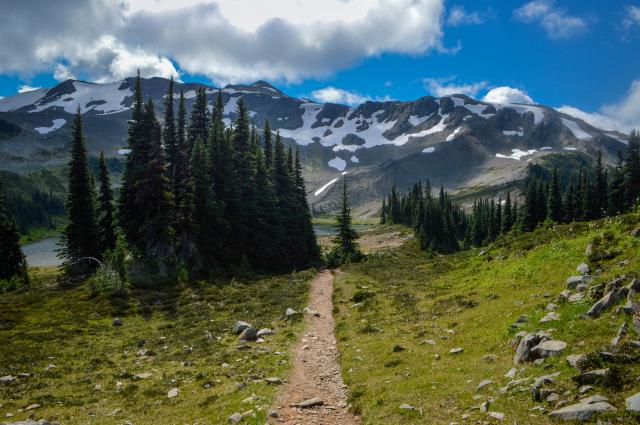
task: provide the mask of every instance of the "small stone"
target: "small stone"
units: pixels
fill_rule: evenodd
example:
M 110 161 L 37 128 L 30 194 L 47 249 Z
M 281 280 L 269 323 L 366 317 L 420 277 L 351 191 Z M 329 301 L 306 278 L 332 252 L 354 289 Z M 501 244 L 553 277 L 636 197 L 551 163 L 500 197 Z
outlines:
M 273 335 L 276 333 L 272 330 L 267 328 L 265 328 L 257 331 L 257 337 L 261 337 L 266 336 Z
M 572 276 L 568 278 L 567 277 L 566 284 L 567 288 L 570 289 L 576 289 L 576 287 L 580 284 L 584 283 L 584 277 L 582 276 Z
M 239 335 L 247 328 L 253 327 L 252 326 L 252 325 L 246 322 L 242 321 L 236 321 L 233 327 L 233 333 L 237 335 Z
M 580 386 L 578 391 L 580 394 L 584 394 L 592 390 L 593 388 L 593 386 L 587 385 L 583 385 L 581 386 Z
M 451 354 L 459 354 L 463 352 L 464 350 L 463 348 L 457 347 L 458 348 L 453 348 L 448 352 Z
M 573 355 L 566 356 L 566 360 L 568 364 L 579 371 L 583 371 L 583 366 L 586 364 L 587 360 L 587 356 L 583 354 L 577 354 Z
M 488 412 L 489 406 L 490 405 L 489 401 L 483 401 L 485 402 L 481 403 L 480 408 L 479 407 L 480 412 L 484 413 Z
M 246 327 L 240 334 L 238 338 L 239 340 L 246 341 L 254 341 L 258 338 L 256 330 L 252 327 Z
M 587 275 L 590 271 L 589 265 L 585 263 L 581 263 L 581 264 L 577 266 L 576 270 L 582 275 Z
M 119 327 L 123 325 L 123 321 L 118 317 L 117 317 L 112 320 L 112 326 L 117 327 Z
M 619 345 L 622 340 L 627 334 L 628 330 L 628 326 L 626 322 L 623 322 L 621 326 L 619 328 L 616 334 L 616 335 L 611 342 L 611 346 L 615 347 Z
M 428 339 L 423 341 L 424 344 L 432 345 L 436 345 L 436 341 L 433 339 Z
M 492 384 L 493 382 L 492 380 L 486 379 L 479 383 L 476 389 L 476 391 L 479 391 L 485 387 Z
M 441 358 L 440 354 L 436 354 L 438 353 L 434 354 L 434 359 L 436 360 L 440 360 Z
M 140 373 L 134 376 L 137 378 L 140 379 L 147 379 L 153 376 L 152 373 L 148 372 L 142 372 L 144 373 Z
M 25 408 L 25 411 L 28 411 L 36 409 L 42 407 L 42 405 L 37 403 L 34 403 Z
M 395 345 L 392 351 L 396 353 L 401 352 L 406 350 L 405 348 L 399 345 Z
M 268 413 L 268 415 L 269 417 L 274 418 L 278 418 L 279 416 L 279 414 L 275 411 L 273 410 Z
M 517 372 L 517 370 L 514 366 L 514 368 L 511 368 L 504 376 L 510 379 L 513 379 L 515 376 Z
M 228 417 L 228 421 L 232 424 L 236 424 L 242 421 L 243 417 L 240 413 L 237 412 Z
M 488 412 L 488 415 L 492 418 L 496 420 L 501 421 L 505 419 L 505 414 L 500 412 Z
M 303 409 L 308 408 L 324 405 L 324 401 L 321 399 L 316 397 L 314 398 L 308 399 L 294 406 L 294 407 L 298 407 Z
M 177 388 L 172 388 L 172 389 L 168 391 L 167 396 L 168 398 L 172 398 L 177 397 L 179 393 L 179 389 Z
M 545 310 L 549 312 L 556 311 L 558 307 L 555 303 L 549 303 L 545 308 Z
M 625 404 L 627 412 L 635 413 L 636 414 L 640 413 L 640 392 L 639 392 L 627 398 L 626 397 Z
M 319 312 L 308 307 L 305 307 L 303 311 L 306 314 L 312 315 L 316 317 L 320 317 L 320 313 Z
M 287 317 L 292 316 L 298 313 L 293 309 L 291 308 L 287 308 L 285 312 L 285 314 Z
M 274 377 L 269 377 L 264 379 L 267 384 L 274 385 L 282 385 L 283 383 L 283 382 L 280 378 Z
M 550 403 L 551 403 L 555 402 L 559 400 L 559 395 L 556 393 L 551 393 L 546 397 L 546 401 Z
M 484 356 L 483 355 L 483 360 L 488 363 L 492 363 L 496 361 L 497 360 L 497 356 L 493 354 L 489 354 Z
M 552 321 L 556 321 L 560 320 L 560 316 L 558 313 L 551 311 L 542 318 L 539 322 L 542 323 L 547 323 Z
M 9 375 L 5 376 L 0 377 L 0 382 L 5 383 L 11 382 L 16 379 L 14 378 L 16 377 Z

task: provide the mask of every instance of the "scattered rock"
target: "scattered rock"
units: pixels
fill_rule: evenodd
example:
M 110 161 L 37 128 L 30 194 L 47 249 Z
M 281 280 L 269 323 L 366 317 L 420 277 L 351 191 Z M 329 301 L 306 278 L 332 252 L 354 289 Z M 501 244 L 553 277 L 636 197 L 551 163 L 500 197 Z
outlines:
M 584 283 L 584 277 L 582 276 L 572 276 L 568 278 L 567 277 L 566 284 L 567 288 L 572 290 L 576 289 L 577 286 Z
M 479 410 L 483 413 L 487 413 L 489 408 L 490 403 L 488 400 L 481 403 Z
M 243 418 L 242 414 L 241 414 L 237 412 L 228 417 L 228 421 L 232 424 L 237 424 L 241 422 Z
M 258 336 L 256 330 L 252 327 L 246 327 L 240 334 L 238 338 L 239 340 L 248 341 L 253 341 L 257 340 Z
M 282 385 L 283 383 L 282 379 L 275 377 L 269 377 L 265 379 L 265 381 L 266 383 L 272 385 Z
M 246 322 L 242 321 L 236 321 L 233 327 L 233 333 L 237 335 L 240 335 L 245 329 L 254 327 L 252 325 Z
M 614 305 L 619 303 L 624 297 L 626 297 L 629 290 L 626 286 L 618 289 L 613 289 L 607 293 L 590 308 L 586 315 L 593 318 L 599 317 L 602 312 L 610 308 Z
M 492 418 L 496 420 L 501 421 L 505 419 L 505 415 L 504 413 L 496 412 L 488 412 L 488 415 Z
M 614 407 L 606 401 L 598 401 L 590 403 L 587 399 L 579 403 L 565 407 L 550 413 L 550 417 L 557 419 L 568 421 L 570 420 L 585 421 L 590 419 L 596 414 L 616 411 L 615 407 Z
M 420 413 L 421 416 L 422 414 L 422 409 L 413 406 L 405 403 L 404 403 L 400 405 L 399 408 L 402 411 L 416 411 Z
M 545 308 L 545 310 L 549 312 L 554 311 L 556 311 L 558 307 L 555 303 L 549 303 Z
M 516 352 L 514 356 L 514 362 L 516 365 L 525 362 L 535 360 L 536 357 L 532 356 L 531 350 L 542 342 L 547 341 L 550 339 L 548 334 L 544 332 L 528 333 L 520 340 L 517 346 Z
M 268 415 L 269 417 L 274 418 L 278 418 L 279 416 L 279 414 L 275 411 L 273 410 L 268 413 Z
M 287 308 L 285 312 L 285 314 L 287 317 L 292 316 L 298 313 L 293 309 L 291 308 Z
M 593 386 L 587 385 L 583 385 L 579 388 L 578 392 L 581 394 L 584 394 L 592 390 L 593 388 Z
M 634 331 L 638 334 L 640 334 L 640 313 L 635 313 L 633 317 L 633 327 Z
M 172 389 L 168 391 L 167 396 L 168 398 L 172 398 L 177 397 L 179 393 L 179 389 L 177 388 L 172 388 Z
M 546 401 L 550 403 L 556 402 L 559 400 L 559 396 L 557 393 L 553 392 L 546 397 Z
M 117 327 L 119 327 L 123 325 L 123 321 L 118 317 L 117 317 L 112 320 L 112 326 Z
M 589 265 L 585 263 L 581 263 L 581 264 L 577 266 L 576 270 L 582 275 L 587 275 L 590 271 Z
M 432 345 L 436 345 L 436 341 L 433 339 L 426 339 L 428 340 L 424 340 L 423 343 L 426 344 Z
M 14 381 L 15 379 L 15 377 L 10 375 L 6 375 L 8 376 L 4 376 L 0 377 L 0 382 L 4 383 L 8 383 Z
M 315 316 L 316 317 L 320 317 L 320 313 L 319 312 L 308 307 L 305 307 L 303 311 L 304 313 Z
M 566 360 L 568 364 L 579 371 L 583 371 L 583 366 L 586 364 L 587 360 L 587 356 L 583 354 L 577 354 L 573 355 L 566 356 Z
M 134 376 L 138 379 L 147 379 L 153 376 L 152 373 L 148 372 L 143 372 L 136 375 Z
M 479 391 L 484 388 L 492 384 L 493 382 L 492 380 L 486 379 L 479 383 L 476 389 L 476 391 Z
M 625 404 L 627 412 L 636 413 L 636 414 L 640 413 L 640 392 L 639 392 L 627 398 L 626 397 Z
M 538 359 L 550 357 L 559 354 L 565 350 L 567 346 L 567 342 L 556 340 L 548 340 L 542 342 L 535 346 L 531 350 L 531 356 Z
M 434 359 L 436 360 L 440 360 L 441 358 L 440 354 L 436 354 L 438 353 L 434 354 Z
M 25 408 L 25 411 L 29 411 L 37 409 L 41 407 L 42 407 L 42 405 L 37 403 L 34 403 Z
M 617 332 L 615 337 L 613 338 L 611 342 L 611 346 L 615 347 L 619 345 L 621 341 L 626 335 L 628 331 L 628 326 L 626 322 L 623 322 L 623 323 L 619 328 Z
M 560 314 L 559 314 L 555 312 L 551 311 L 542 318 L 541 318 L 539 322 L 542 323 L 547 323 L 552 321 L 556 321 L 560 320 Z
M 510 379 L 513 379 L 515 376 L 517 372 L 517 370 L 514 366 L 514 368 L 511 368 L 504 376 Z
M 451 354 L 459 354 L 463 352 L 464 350 L 463 348 L 457 347 L 458 348 L 453 348 L 448 352 Z
M 258 338 L 259 337 L 268 336 L 276 334 L 274 333 L 276 332 L 272 330 L 267 328 L 263 328 L 263 329 L 258 330 L 256 334 Z
M 43 419 L 36 421 L 29 419 L 28 419 L 24 421 L 5 423 L 7 425 L 53 425 L 53 424 Z M 10 413 L 7 413 L 6 415 L 7 417 L 11 417 L 14 415 Z
M 585 385 L 602 384 L 606 385 L 612 378 L 612 374 L 608 368 L 604 368 L 590 371 L 582 373 L 579 375 L 572 378 L 576 382 L 581 385 Z
M 324 401 L 321 399 L 316 397 L 314 398 L 308 399 L 298 404 L 293 406 L 294 407 L 302 408 L 303 409 L 315 407 L 324 405 Z

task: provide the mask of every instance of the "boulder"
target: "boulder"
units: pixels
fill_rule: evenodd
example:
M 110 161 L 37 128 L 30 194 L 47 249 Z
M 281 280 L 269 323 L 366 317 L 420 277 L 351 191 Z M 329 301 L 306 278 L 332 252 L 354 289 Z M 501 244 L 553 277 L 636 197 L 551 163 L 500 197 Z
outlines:
M 548 340 L 542 342 L 535 346 L 531 350 L 531 355 L 537 359 L 550 357 L 559 354 L 565 350 L 567 346 L 567 342 L 556 340 Z
M 243 418 L 242 414 L 241 414 L 237 412 L 228 417 L 228 419 L 229 423 L 233 424 L 237 424 L 241 422 Z
M 117 317 L 112 320 L 112 326 L 117 327 L 119 327 L 123 325 L 123 324 L 122 320 L 118 317 Z
M 582 275 L 587 275 L 590 271 L 589 265 L 585 263 L 581 263 L 581 264 L 577 266 L 576 270 Z
M 553 321 L 559 321 L 560 319 L 560 314 L 553 311 L 552 311 L 548 313 L 544 316 L 544 317 L 540 319 L 539 323 L 547 323 Z
M 246 327 L 240 334 L 238 338 L 239 340 L 246 341 L 253 341 L 257 340 L 258 336 L 256 330 L 252 327 Z
M 629 291 L 627 287 L 623 287 L 618 289 L 613 289 L 607 293 L 590 308 L 586 315 L 593 318 L 599 317 L 603 311 L 604 311 L 619 303 L 623 299 L 627 296 L 628 291 Z
M 627 398 L 626 397 L 625 404 L 627 412 L 630 412 L 636 414 L 640 414 L 640 392 L 639 392 Z
M 612 379 L 612 375 L 609 368 L 605 368 L 585 372 L 572 378 L 575 381 L 580 385 L 592 385 L 596 384 L 605 385 L 609 383 Z
M 168 391 L 167 396 L 168 398 L 172 398 L 177 397 L 179 393 L 179 389 L 177 388 L 173 388 Z
M 587 360 L 587 356 L 584 354 L 577 354 L 573 355 L 566 356 L 566 360 L 568 364 L 579 371 L 582 371 L 585 364 L 586 364 Z
M 276 332 L 272 330 L 267 328 L 263 328 L 263 329 L 258 330 L 256 334 L 257 334 L 257 337 L 261 337 L 265 336 L 274 335 L 275 333 Z
M 241 334 L 246 328 L 248 328 L 252 327 L 252 325 L 246 322 L 242 321 L 236 321 L 233 327 L 233 333 L 237 335 Z
M 621 326 L 619 328 L 617 332 L 615 337 L 613 338 L 611 342 L 611 346 L 615 347 L 618 346 L 628 331 L 628 326 L 626 322 L 623 322 Z
M 550 413 L 551 418 L 567 421 L 586 421 L 590 419 L 596 414 L 616 411 L 615 407 L 605 401 L 600 401 L 591 403 L 586 402 L 582 402 L 559 409 Z
M 537 332 L 535 333 L 530 333 L 525 336 L 519 341 L 514 358 L 514 362 L 516 365 L 524 362 L 536 360 L 534 359 L 537 358 L 532 356 L 531 350 L 542 342 L 550 340 L 549 335 L 544 332 Z
M 583 284 L 584 282 L 584 277 L 582 276 L 572 276 L 568 278 L 567 277 L 566 284 L 567 288 L 570 289 L 574 290 L 579 284 Z

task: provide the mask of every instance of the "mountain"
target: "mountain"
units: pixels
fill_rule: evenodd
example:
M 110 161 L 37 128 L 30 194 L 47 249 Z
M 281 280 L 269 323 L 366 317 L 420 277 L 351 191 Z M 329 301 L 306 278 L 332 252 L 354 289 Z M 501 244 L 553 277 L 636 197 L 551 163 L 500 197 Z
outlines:
M 334 211 L 337 206 L 339 187 L 335 184 L 343 173 L 348 175 L 354 204 L 361 215 L 376 212 L 382 195 L 388 192 L 394 181 L 401 187 L 426 178 L 459 194 L 497 190 L 523 178 L 527 163 L 542 162 L 559 155 L 588 163 L 601 149 L 606 164 L 613 165 L 618 151 L 624 150 L 627 136 L 616 132 L 600 130 L 579 119 L 542 105 L 516 104 L 490 104 L 462 95 L 452 95 L 439 98 L 428 96 L 412 101 L 366 102 L 356 106 L 314 102 L 289 96 L 266 82 L 259 81 L 249 85 L 229 85 L 221 89 L 226 123 L 233 122 L 238 99 L 243 99 L 255 124 L 261 128 L 268 119 L 290 145 L 299 144 L 303 157 L 309 200 L 317 213 Z M 102 149 L 107 156 L 124 158 L 129 110 L 133 101 L 134 77 L 101 85 L 69 79 L 49 89 L 40 89 L 0 99 L 0 169 L 22 173 L 66 164 L 72 117 L 78 106 L 82 112 L 90 154 L 97 155 Z M 162 78 L 142 79 L 143 93 L 154 100 L 158 117 L 163 116 L 162 100 L 169 82 Z M 195 98 L 196 83 L 176 83 L 176 92 L 184 91 L 188 110 Z M 219 88 L 206 86 L 211 106 Z

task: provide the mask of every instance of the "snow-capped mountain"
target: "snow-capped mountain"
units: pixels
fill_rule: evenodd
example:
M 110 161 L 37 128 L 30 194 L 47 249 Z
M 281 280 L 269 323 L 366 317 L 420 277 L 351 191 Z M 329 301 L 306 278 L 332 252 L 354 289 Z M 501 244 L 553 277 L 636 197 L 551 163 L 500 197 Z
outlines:
M 332 211 L 339 191 L 336 183 L 344 173 L 349 176 L 355 204 L 363 210 L 375 207 L 382 193 L 386 193 L 394 180 L 402 187 L 417 180 L 429 178 L 435 185 L 443 184 L 451 190 L 482 189 L 499 186 L 522 178 L 527 162 L 544 161 L 546 156 L 553 154 L 592 156 L 602 149 L 606 161 L 613 163 L 617 151 L 625 149 L 626 135 L 597 129 L 582 121 L 542 105 L 484 103 L 462 95 L 453 95 L 440 98 L 423 97 L 415 101 L 366 102 L 354 107 L 338 104 L 324 104 L 291 97 L 267 83 L 260 81 L 250 85 L 230 85 L 221 89 L 226 123 L 233 122 L 238 99 L 243 99 L 255 124 L 261 128 L 266 120 L 289 142 L 300 146 L 303 155 L 310 201 L 317 211 Z M 67 158 L 70 124 L 77 107 L 82 111 L 90 154 L 96 154 L 102 149 L 107 156 L 121 157 L 126 141 L 126 129 L 133 97 L 133 77 L 115 83 L 97 84 L 68 80 L 50 89 L 39 89 L 0 100 L 0 168 L 24 173 L 41 167 L 64 164 Z M 162 100 L 169 82 L 161 77 L 142 80 L 143 93 L 154 100 L 158 116 L 162 117 Z M 176 84 L 176 91 L 184 90 L 188 109 L 195 98 L 196 83 Z M 207 87 L 211 106 L 218 88 Z

